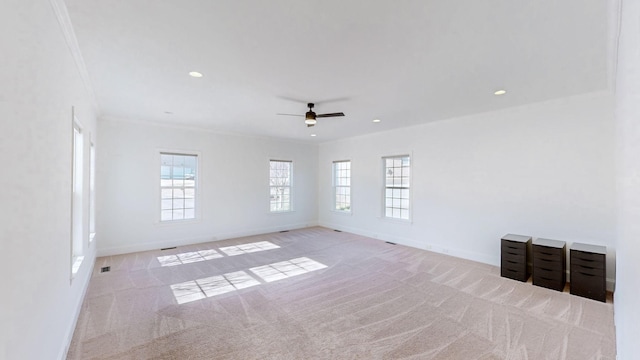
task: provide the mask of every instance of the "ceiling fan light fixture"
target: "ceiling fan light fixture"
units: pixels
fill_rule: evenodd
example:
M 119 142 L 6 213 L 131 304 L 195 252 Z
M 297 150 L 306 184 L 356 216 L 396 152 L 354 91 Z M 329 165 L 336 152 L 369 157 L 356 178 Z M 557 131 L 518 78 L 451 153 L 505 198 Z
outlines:
M 495 91 L 494 94 L 495 95 L 497 96 L 506 94 L 506 90 L 502 89 Z
M 312 111 L 308 111 L 305 115 L 305 124 L 310 125 L 314 125 L 317 123 L 316 118 L 316 114 Z
M 374 123 L 378 123 L 382 121 L 379 119 L 373 119 L 372 122 Z
M 199 78 L 203 77 L 203 74 L 199 72 L 195 71 L 193 71 L 189 72 L 189 74 L 190 76 L 195 78 Z

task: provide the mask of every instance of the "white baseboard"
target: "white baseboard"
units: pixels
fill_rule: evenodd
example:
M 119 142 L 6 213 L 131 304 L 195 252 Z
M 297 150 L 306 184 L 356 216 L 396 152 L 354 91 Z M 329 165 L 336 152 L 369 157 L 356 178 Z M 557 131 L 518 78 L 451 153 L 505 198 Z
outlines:
M 117 255 L 144 251 L 157 250 L 163 248 L 183 246 L 242 237 L 264 234 L 286 230 L 290 230 L 299 229 L 307 227 L 318 226 L 318 222 L 304 222 L 277 226 L 249 229 L 212 234 L 211 236 L 195 238 L 175 239 L 164 241 L 147 242 L 133 245 L 102 248 L 97 249 L 97 257 Z

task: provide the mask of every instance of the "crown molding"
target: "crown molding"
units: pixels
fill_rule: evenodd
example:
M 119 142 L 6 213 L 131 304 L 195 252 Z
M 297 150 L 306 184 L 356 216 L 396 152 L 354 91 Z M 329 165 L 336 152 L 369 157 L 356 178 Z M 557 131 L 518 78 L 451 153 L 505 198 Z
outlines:
M 53 9 L 62 31 L 69 49 L 74 60 L 77 68 L 95 112 L 99 113 L 99 107 L 95 93 L 91 84 L 90 78 L 76 37 L 66 5 L 64 0 L 50 0 L 50 3 Z
M 621 29 L 623 0 L 611 0 L 607 2 L 609 18 L 609 35 L 607 52 L 608 78 L 608 87 L 611 92 L 615 93 L 616 89 L 618 58 L 619 48 Z

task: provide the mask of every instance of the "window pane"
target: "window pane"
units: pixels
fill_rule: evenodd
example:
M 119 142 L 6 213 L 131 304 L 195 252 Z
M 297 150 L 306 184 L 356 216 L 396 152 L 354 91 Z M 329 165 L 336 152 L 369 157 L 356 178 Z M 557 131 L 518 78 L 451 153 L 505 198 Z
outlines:
M 194 199 L 186 199 L 188 200 L 184 200 L 184 207 L 188 209 L 193 209 L 195 207 L 195 203 Z
M 179 155 L 174 155 L 173 162 L 174 167 L 178 166 L 180 167 L 184 167 L 185 163 L 185 156 Z
M 174 209 L 173 212 L 173 220 L 177 220 L 184 219 L 184 213 L 183 209 Z
M 162 165 L 166 165 L 171 166 L 172 164 L 172 160 L 173 156 L 171 155 L 165 154 L 161 154 L 161 163 Z
M 191 219 L 195 218 L 195 210 L 193 209 L 186 209 L 184 213 L 184 218 L 187 219 Z
M 161 212 L 161 220 L 164 221 L 168 220 L 172 220 L 172 210 L 164 210 L 162 211 Z
M 173 197 L 172 193 L 172 189 L 162 189 L 161 192 L 161 198 L 164 199 L 169 199 Z
M 173 192 L 173 197 L 176 198 L 184 198 L 185 191 L 182 189 L 174 189 Z
M 184 192 L 184 197 L 187 198 L 194 198 L 195 196 L 195 189 L 185 189 Z
M 170 199 L 166 200 L 162 200 L 161 209 L 164 210 L 168 210 L 172 209 L 172 200 Z

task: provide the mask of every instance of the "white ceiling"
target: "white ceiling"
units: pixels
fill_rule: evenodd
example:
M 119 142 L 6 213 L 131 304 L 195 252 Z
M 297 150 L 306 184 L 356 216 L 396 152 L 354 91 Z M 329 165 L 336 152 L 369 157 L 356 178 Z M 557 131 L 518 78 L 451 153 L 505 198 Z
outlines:
M 102 116 L 206 128 L 219 131 L 319 142 L 583 93 L 607 89 L 608 14 L 606 0 L 440 0 L 365 1 L 361 0 L 112 0 L 66 0 L 67 5 L 97 99 Z M 344 112 L 346 117 L 318 119 L 318 126 L 307 128 L 302 117 L 279 116 L 275 113 L 304 113 L 308 101 L 316 102 L 316 113 Z M 503 87 L 509 92 L 503 96 L 494 96 L 492 92 Z M 200 80 L 187 75 L 194 70 L 205 74 Z M 375 117 L 383 120 L 378 124 L 371 123 Z

